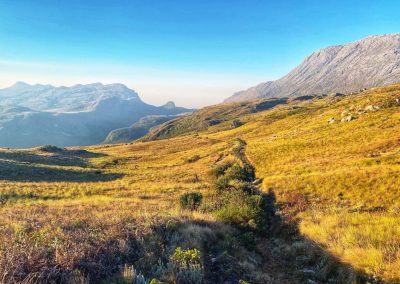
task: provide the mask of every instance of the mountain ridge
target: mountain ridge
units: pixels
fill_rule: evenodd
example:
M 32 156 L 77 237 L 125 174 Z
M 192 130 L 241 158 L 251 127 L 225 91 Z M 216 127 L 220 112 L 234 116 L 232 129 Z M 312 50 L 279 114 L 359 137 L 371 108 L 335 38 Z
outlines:
M 237 92 L 232 96 L 226 99 L 225 102 L 239 101 L 243 101 L 266 97 L 289 97 L 314 94 L 318 94 L 342 92 L 347 93 L 357 91 L 361 89 L 394 84 L 400 82 L 400 32 L 395 34 L 375 35 L 347 44 L 330 46 L 319 50 L 306 57 L 298 66 L 293 69 L 286 75 L 275 81 L 268 81 L 257 85 L 246 90 Z
M 168 107 L 162 106 L 153 106 L 142 101 L 137 93 L 124 85 L 118 83 L 105 85 L 98 83 L 84 85 L 80 84 L 69 87 L 36 84 L 32 85 L 22 82 L 18 82 L 12 86 L 0 90 L 0 147 L 27 148 L 47 144 L 52 144 L 58 146 L 78 146 L 102 143 L 109 133 L 113 130 L 130 126 L 144 117 L 150 115 L 175 115 L 192 111 L 192 110 L 180 107 L 176 107 L 174 103 L 168 102 Z

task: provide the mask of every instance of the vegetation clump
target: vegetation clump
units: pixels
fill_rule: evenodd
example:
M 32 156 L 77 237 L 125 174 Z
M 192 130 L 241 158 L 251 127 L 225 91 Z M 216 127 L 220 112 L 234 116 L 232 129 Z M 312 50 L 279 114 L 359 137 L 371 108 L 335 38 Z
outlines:
M 54 153 L 61 152 L 65 149 L 56 146 L 50 145 L 45 145 L 38 147 L 38 151 L 39 150 L 43 152 Z
M 171 266 L 176 278 L 176 282 L 182 284 L 198 284 L 203 283 L 204 274 L 200 251 L 196 249 L 189 249 L 185 250 L 180 247 L 177 247 L 171 257 Z
M 225 223 L 235 225 L 243 229 L 248 229 L 256 231 L 262 230 L 264 226 L 263 209 L 263 205 L 264 205 L 262 196 L 258 195 L 252 195 L 247 193 L 240 190 L 233 190 L 224 193 L 222 200 L 224 200 L 222 205 L 220 209 L 215 212 L 215 215 L 218 220 Z
M 180 204 L 181 208 L 190 210 L 194 210 L 198 209 L 201 204 L 203 197 L 201 193 L 197 192 L 191 192 L 183 194 L 180 197 Z
M 189 163 L 193 163 L 197 161 L 201 158 L 199 155 L 195 155 L 187 159 L 188 164 Z

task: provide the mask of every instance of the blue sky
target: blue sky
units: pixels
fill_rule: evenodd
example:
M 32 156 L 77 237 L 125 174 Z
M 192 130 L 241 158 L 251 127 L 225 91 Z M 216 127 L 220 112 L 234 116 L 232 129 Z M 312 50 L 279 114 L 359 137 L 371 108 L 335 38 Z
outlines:
M 20 80 L 32 83 L 51 83 L 57 85 L 70 85 L 78 83 L 101 82 L 106 83 L 121 82 L 138 91 L 144 101 L 159 104 L 171 99 L 184 106 L 201 106 L 219 102 L 234 92 L 261 82 L 278 78 L 300 63 L 303 58 L 322 47 L 350 42 L 370 35 L 400 32 L 400 0 L 330 1 L 313 0 L 291 1 L 222 0 L 182 1 L 168 0 L 150 1 L 94 1 L 90 0 L 80 1 L 53 1 L 0 0 L 0 88 Z

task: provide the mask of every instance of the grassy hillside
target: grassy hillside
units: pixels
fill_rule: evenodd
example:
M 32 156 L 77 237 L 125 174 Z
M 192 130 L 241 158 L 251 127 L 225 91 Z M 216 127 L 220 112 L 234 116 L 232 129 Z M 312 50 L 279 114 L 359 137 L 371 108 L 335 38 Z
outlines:
M 272 108 L 277 105 L 287 103 L 288 100 L 284 98 L 278 99 L 266 99 L 253 102 L 248 102 L 228 104 L 222 104 L 204 108 L 195 112 L 191 115 L 182 117 L 164 124 L 154 129 L 141 140 L 146 141 L 164 139 L 174 137 L 191 133 L 195 133 L 208 130 L 213 126 L 219 126 L 211 128 L 215 131 L 219 131 L 234 128 L 245 123 L 246 117 L 244 121 L 239 120 L 239 118 L 244 118 L 245 115 L 260 112 Z
M 314 98 L 310 100 L 294 101 L 261 111 L 247 111 L 248 103 L 211 107 L 185 118 L 203 122 L 217 112 L 216 119 L 224 122 L 198 129 L 184 128 L 156 137 L 168 139 L 111 146 L 99 146 L 76 149 L 62 149 L 47 147 L 18 151 L 0 150 L 0 279 L 6 283 L 19 282 L 30 283 L 45 282 L 86 283 L 145 283 L 151 279 L 181 283 L 294 283 L 398 283 L 400 279 L 400 201 L 399 196 L 400 142 L 400 86 L 392 86 L 341 97 Z M 243 125 L 230 127 L 239 116 Z
M 103 143 L 106 144 L 112 144 L 125 143 L 130 142 L 139 138 L 147 134 L 150 130 L 150 129 L 173 119 L 175 119 L 179 116 L 166 115 L 162 116 L 146 116 L 140 119 L 140 120 L 129 127 L 116 129 L 110 132 L 107 136 Z

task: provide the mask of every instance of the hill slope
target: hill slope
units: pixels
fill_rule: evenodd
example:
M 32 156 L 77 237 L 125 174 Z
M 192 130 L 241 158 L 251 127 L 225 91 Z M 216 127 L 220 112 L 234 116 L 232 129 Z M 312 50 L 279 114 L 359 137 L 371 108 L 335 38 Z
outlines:
M 228 102 L 249 100 L 266 97 L 285 97 L 315 94 L 320 94 L 336 92 L 345 93 L 357 91 L 364 88 L 368 88 L 393 84 L 400 82 L 400 33 L 380 36 L 373 36 L 348 44 L 328 47 L 320 50 L 312 54 L 308 57 L 298 66 L 286 75 L 278 80 L 260 84 L 247 90 L 238 92 L 226 100 Z
M 6 281 L 31 283 L 45 281 L 62 282 L 75 281 L 96 283 L 120 275 L 126 283 L 140 277 L 185 283 L 237 283 L 241 280 L 257 283 L 399 283 L 400 279 L 400 183 L 400 85 L 382 88 L 377 88 L 346 96 L 309 97 L 292 101 L 258 112 L 249 111 L 257 102 L 210 107 L 193 115 L 199 122 L 215 111 L 224 122 L 209 126 L 201 131 L 187 130 L 172 138 L 146 142 L 140 141 L 127 145 L 104 145 L 73 149 L 47 147 L 20 151 L 0 150 L 0 244 L 0 277 Z M 229 127 L 238 116 L 230 113 L 240 114 L 240 120 L 245 124 Z
M 246 122 L 239 119 L 248 114 L 260 112 L 272 108 L 277 105 L 287 103 L 288 99 L 282 98 L 280 99 L 269 99 L 246 103 L 224 104 L 206 107 L 193 113 L 192 115 L 183 116 L 154 128 L 141 140 L 145 141 L 163 139 L 177 136 L 183 134 L 194 133 L 206 130 L 215 125 L 218 130 L 237 127 Z
M 178 116 L 145 116 L 135 123 L 129 127 L 116 129 L 109 133 L 104 141 L 105 144 L 113 144 L 130 142 L 144 136 L 149 132 L 151 128 L 158 126 L 168 121 L 178 118 Z

